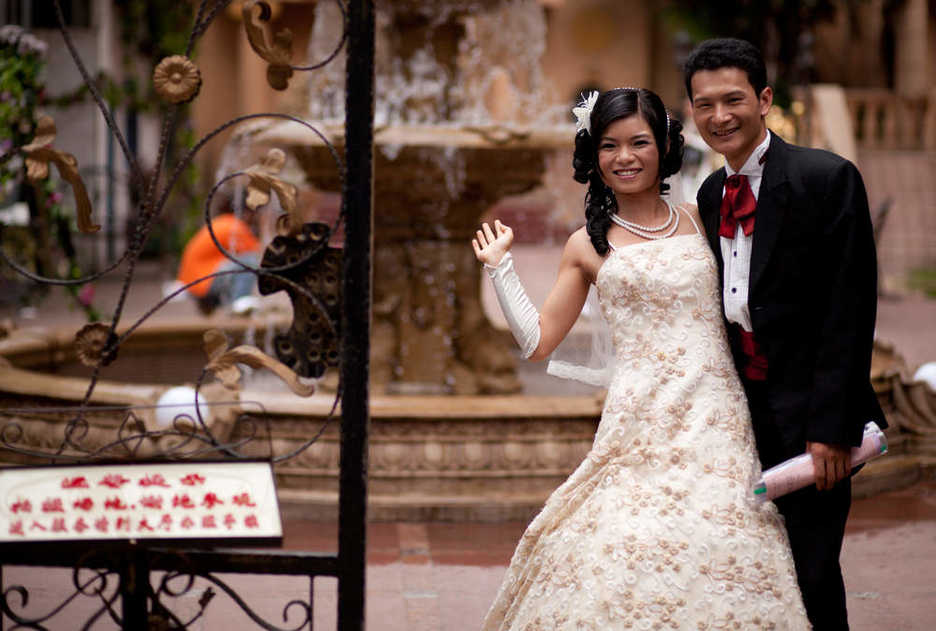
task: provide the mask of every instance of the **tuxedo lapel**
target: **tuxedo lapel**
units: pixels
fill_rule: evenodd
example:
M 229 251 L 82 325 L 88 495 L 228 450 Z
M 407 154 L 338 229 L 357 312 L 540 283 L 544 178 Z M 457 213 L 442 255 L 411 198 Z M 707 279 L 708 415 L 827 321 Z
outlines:
M 780 232 L 789 205 L 790 189 L 786 174 L 789 157 L 785 144 L 776 134 L 772 134 L 757 201 L 750 267 L 750 292 L 756 287 L 765 269 Z
M 725 178 L 726 174 L 725 169 L 722 168 L 715 172 L 711 186 L 706 187 L 702 193 L 703 197 L 698 200 L 702 218 L 707 238 L 718 262 L 720 274 L 723 264 L 719 237 L 718 233 L 720 220 L 720 209 Z

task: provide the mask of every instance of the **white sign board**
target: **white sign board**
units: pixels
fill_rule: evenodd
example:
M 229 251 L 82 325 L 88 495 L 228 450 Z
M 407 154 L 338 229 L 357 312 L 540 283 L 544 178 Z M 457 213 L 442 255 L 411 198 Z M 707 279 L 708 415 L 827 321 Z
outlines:
M 0 469 L 0 543 L 108 540 L 216 540 L 224 544 L 232 539 L 271 542 L 281 542 L 282 528 L 271 463 L 252 462 L 198 462 L 29 467 Z

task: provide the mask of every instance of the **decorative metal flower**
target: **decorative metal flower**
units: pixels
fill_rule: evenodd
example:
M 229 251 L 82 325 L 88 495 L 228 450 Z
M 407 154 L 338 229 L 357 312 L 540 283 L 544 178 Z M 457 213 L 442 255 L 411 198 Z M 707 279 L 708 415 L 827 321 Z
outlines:
M 249 177 L 246 204 L 252 211 L 270 202 L 271 190 L 275 192 L 280 202 L 281 207 L 290 218 L 290 224 L 297 228 L 301 228 L 301 220 L 296 215 L 296 202 L 297 190 L 296 186 L 275 177 L 285 164 L 286 157 L 284 152 L 277 148 L 273 148 L 256 164 L 250 166 L 244 171 Z
M 288 82 L 293 73 L 291 66 L 293 35 L 289 29 L 283 29 L 273 34 L 268 44 L 266 23 L 270 20 L 272 13 L 270 5 L 259 0 L 246 0 L 242 6 L 242 14 L 246 32 L 250 45 L 259 56 L 269 63 L 267 74 L 268 83 L 275 90 L 285 90 L 288 86 Z
M 100 225 L 94 224 L 91 219 L 92 206 L 87 191 L 79 174 L 77 159 L 72 155 L 52 147 L 57 131 L 54 120 L 51 116 L 43 115 L 37 120 L 36 134 L 31 143 L 21 147 L 26 156 L 27 177 L 34 184 L 49 177 L 49 162 L 55 164 L 61 177 L 71 185 L 76 203 L 76 217 L 79 230 L 84 233 L 94 233 L 100 229 Z
M 115 353 L 110 353 L 105 357 L 104 352 L 111 338 L 109 325 L 98 322 L 85 325 L 75 335 L 75 346 L 78 359 L 85 365 L 91 367 L 108 364 L 115 358 Z
M 221 330 L 213 329 L 206 332 L 203 337 L 203 347 L 209 359 L 206 370 L 213 373 L 229 390 L 240 390 L 241 371 L 237 364 L 242 363 L 256 369 L 267 368 L 279 377 L 296 394 L 304 397 L 312 395 L 315 391 L 315 384 L 303 380 L 286 365 L 267 355 L 255 347 L 244 345 L 228 350 L 228 338 Z
M 153 83 L 156 91 L 164 99 L 174 104 L 189 102 L 198 94 L 201 86 L 201 76 L 198 67 L 187 57 L 179 55 L 175 55 L 163 58 L 153 72 Z

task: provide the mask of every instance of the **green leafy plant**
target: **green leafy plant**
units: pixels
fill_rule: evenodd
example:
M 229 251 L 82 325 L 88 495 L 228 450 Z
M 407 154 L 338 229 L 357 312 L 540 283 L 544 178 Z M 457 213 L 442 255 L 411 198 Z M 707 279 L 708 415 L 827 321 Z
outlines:
M 936 267 L 922 267 L 911 270 L 909 274 L 907 283 L 910 288 L 916 290 L 921 291 L 930 298 L 936 298 Z
M 26 179 L 24 162 L 17 149 L 33 140 L 35 133 L 39 107 L 45 103 L 45 89 L 41 80 L 46 44 L 16 25 L 6 25 L 0 29 L 0 205 L 22 200 L 28 204 L 30 217 L 28 234 L 14 235 L 14 255 L 18 259 L 29 258 L 34 270 L 40 274 L 52 273 L 52 258 L 49 246 L 54 242 L 60 252 L 64 254 L 64 269 L 57 269 L 57 273 L 68 278 L 81 278 L 81 271 L 69 228 L 73 219 L 63 203 L 65 198 L 51 178 L 33 186 Z M 92 304 L 93 287 L 69 285 L 65 289 L 73 297 L 75 305 L 83 310 L 90 321 L 97 321 L 101 317 Z
M 0 28 L 0 204 L 14 193 L 22 174 L 23 163 L 14 149 L 27 143 L 34 134 L 37 107 L 46 95 L 39 77 L 44 64 L 45 43 L 15 25 L 7 25 Z

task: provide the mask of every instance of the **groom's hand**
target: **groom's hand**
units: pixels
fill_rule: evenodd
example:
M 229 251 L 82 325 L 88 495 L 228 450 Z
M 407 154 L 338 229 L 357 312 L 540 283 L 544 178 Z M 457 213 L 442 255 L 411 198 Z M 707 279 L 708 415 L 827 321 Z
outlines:
M 845 478 L 851 470 L 851 451 L 849 447 L 835 444 L 829 444 L 813 442 L 807 442 L 807 452 L 812 454 L 815 471 L 815 485 L 820 490 L 831 489 L 835 484 Z

